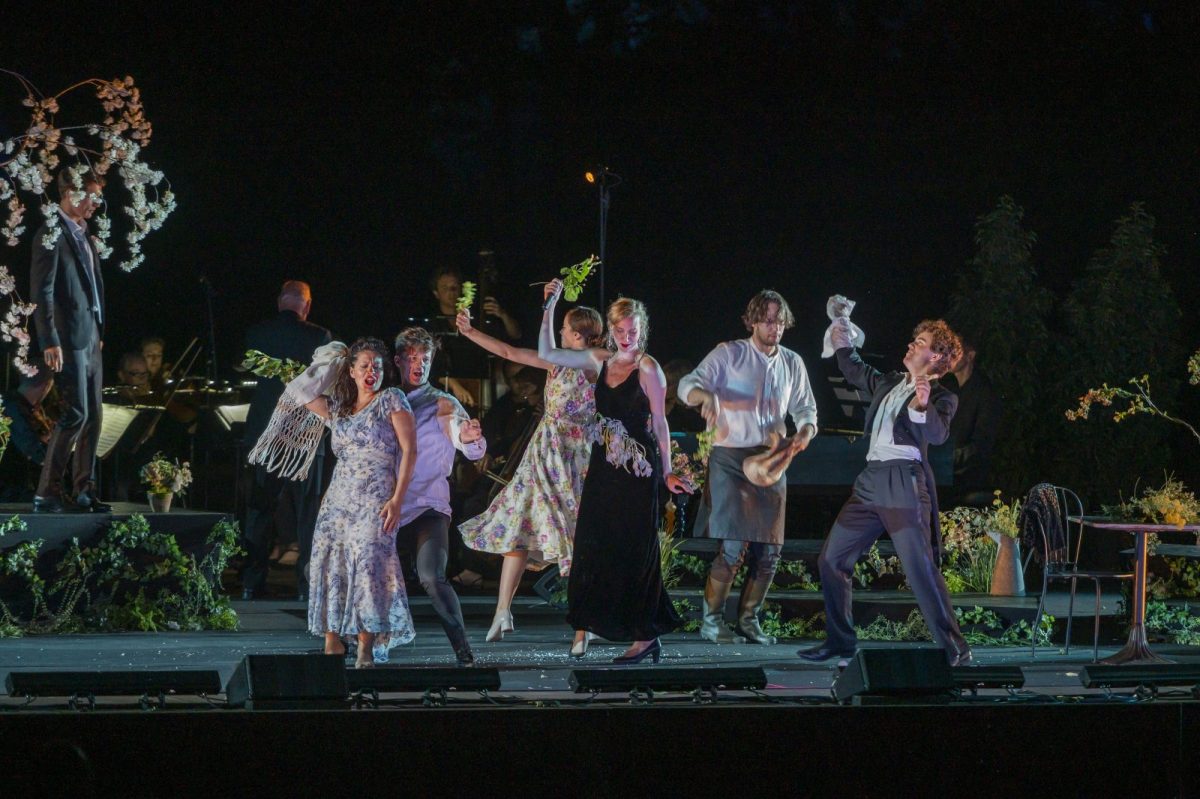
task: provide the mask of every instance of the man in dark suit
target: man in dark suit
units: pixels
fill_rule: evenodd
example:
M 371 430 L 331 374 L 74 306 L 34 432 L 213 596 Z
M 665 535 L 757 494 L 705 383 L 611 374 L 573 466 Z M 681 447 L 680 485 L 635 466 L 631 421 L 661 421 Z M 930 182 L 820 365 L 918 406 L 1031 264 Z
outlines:
M 857 643 L 851 610 L 853 573 L 856 560 L 885 532 L 889 533 L 930 632 L 953 666 L 969 664 L 973 656 L 960 631 L 943 576 L 939 570 L 940 534 L 936 489 L 928 458 L 928 445 L 946 442 L 958 397 L 937 382 L 962 356 L 960 338 L 941 320 L 926 320 L 917 325 L 903 362 L 907 372 L 882 373 L 865 363 L 852 345 L 848 318 L 834 322 L 832 339 L 841 372 L 849 384 L 872 395 L 864 426 L 870 437 L 866 468 L 860 473 L 823 546 L 818 562 L 827 619 L 827 639 L 823 644 L 797 653 L 804 659 L 814 661 L 853 656 Z
M 31 287 L 36 335 L 47 367 L 54 373 L 61 400 L 61 417 L 50 439 L 33 503 L 34 512 L 62 512 L 65 508 L 63 479 L 69 462 L 71 469 L 70 499 L 80 510 L 96 512 L 112 511 L 96 494 L 96 453 L 101 423 L 102 391 L 102 342 L 105 318 L 104 288 L 99 255 L 87 232 L 87 221 L 103 201 L 103 180 L 93 173 L 70 168 L 61 170 L 56 181 L 60 201 L 55 216 L 42 224 L 33 240 L 31 267 Z
M 320 448 L 306 479 L 297 481 L 282 479 L 260 466 L 254 466 L 254 481 L 250 491 L 244 531 L 244 542 L 248 556 L 242 571 L 243 599 L 252 599 L 265 588 L 273 522 L 278 535 L 289 540 L 294 536 L 300 550 L 296 565 L 298 598 L 306 602 L 308 591 L 307 570 L 321 490 L 322 461 Z M 308 365 L 317 348 L 331 341 L 331 331 L 307 321 L 311 305 L 311 289 L 305 282 L 290 280 L 283 284 L 277 301 L 278 315 L 252 326 L 246 333 L 245 348 L 258 350 L 274 358 L 289 359 Z M 285 385 L 277 378 L 260 378 L 247 415 L 245 441 L 247 449 L 251 448 L 266 428 Z

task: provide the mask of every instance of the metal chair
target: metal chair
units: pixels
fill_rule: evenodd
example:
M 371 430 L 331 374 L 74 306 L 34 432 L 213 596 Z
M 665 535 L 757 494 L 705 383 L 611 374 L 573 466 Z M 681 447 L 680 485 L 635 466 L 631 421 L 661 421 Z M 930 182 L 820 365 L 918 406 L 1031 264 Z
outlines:
M 1091 579 L 1095 587 L 1093 662 L 1097 662 L 1101 606 L 1100 581 L 1106 579 L 1133 580 L 1133 572 L 1118 572 L 1081 568 L 1077 561 L 1082 542 L 1084 526 L 1081 522 L 1071 522 L 1069 517 L 1084 517 L 1083 505 L 1078 495 L 1064 487 L 1052 486 L 1055 505 L 1052 511 L 1056 516 L 1063 532 L 1061 542 L 1051 542 L 1052 531 L 1047 530 L 1040 516 L 1034 516 L 1041 533 L 1043 549 L 1043 584 L 1031 637 L 1031 657 L 1036 657 L 1037 633 L 1044 610 L 1048 586 L 1053 581 L 1066 581 L 1070 583 L 1068 614 L 1064 653 L 1070 652 L 1073 611 L 1077 581 L 1081 579 Z

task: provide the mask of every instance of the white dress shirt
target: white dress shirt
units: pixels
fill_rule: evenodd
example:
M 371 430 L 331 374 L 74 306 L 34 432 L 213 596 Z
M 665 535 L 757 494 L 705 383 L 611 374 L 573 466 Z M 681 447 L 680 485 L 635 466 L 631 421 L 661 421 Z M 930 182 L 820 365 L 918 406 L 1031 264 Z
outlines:
M 904 380 L 896 384 L 881 402 L 873 421 L 869 450 L 867 456 L 867 461 L 881 461 L 899 459 L 921 461 L 920 449 L 910 445 L 897 445 L 894 441 L 894 420 L 915 393 L 915 384 L 911 374 L 907 374 Z M 926 419 L 926 412 L 917 411 L 909 407 L 908 413 L 911 420 L 917 423 L 924 423 Z
M 414 414 L 416 438 L 416 456 L 412 478 L 402 502 L 399 524 L 403 526 L 411 522 L 427 510 L 433 509 L 447 516 L 451 516 L 450 497 L 448 479 L 453 467 L 455 451 L 461 451 L 471 461 L 479 460 L 486 452 L 486 440 L 482 436 L 472 443 L 463 443 L 460 438 L 460 424 L 470 418 L 456 398 L 427 383 L 405 393 Z
M 767 444 L 771 433 L 786 435 L 786 414 L 790 414 L 798 432 L 807 423 L 817 427 L 816 403 L 803 361 L 797 353 L 781 346 L 769 357 L 759 351 L 748 338 L 720 344 L 706 356 L 696 369 L 681 379 L 677 389 L 678 398 L 688 405 L 688 396 L 692 389 L 699 388 L 716 394 L 720 404 L 714 445 L 729 447 L 754 447 Z

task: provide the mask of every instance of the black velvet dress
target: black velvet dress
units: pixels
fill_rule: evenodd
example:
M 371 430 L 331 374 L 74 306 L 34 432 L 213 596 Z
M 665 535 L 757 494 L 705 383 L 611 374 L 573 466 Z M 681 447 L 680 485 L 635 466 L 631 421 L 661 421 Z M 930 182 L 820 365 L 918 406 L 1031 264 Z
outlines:
M 596 410 L 604 417 L 621 421 L 631 437 L 645 447 L 646 457 L 654 470 L 651 476 L 636 476 L 632 470 L 608 463 L 604 443 L 593 444 L 579 509 L 574 542 L 574 557 L 568 585 L 568 622 L 575 630 L 586 630 L 613 641 L 650 640 L 679 627 L 680 621 L 662 584 L 659 540 L 659 492 L 663 477 L 656 438 L 651 430 L 649 400 L 640 386 L 637 368 L 615 389 L 606 383 L 606 364 L 602 368 L 595 389 Z

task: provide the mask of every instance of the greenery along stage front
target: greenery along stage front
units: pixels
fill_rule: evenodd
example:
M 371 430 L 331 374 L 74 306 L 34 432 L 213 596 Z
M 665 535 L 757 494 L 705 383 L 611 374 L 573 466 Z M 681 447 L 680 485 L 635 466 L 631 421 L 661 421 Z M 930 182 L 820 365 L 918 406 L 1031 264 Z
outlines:
M 65 548 L 45 553 L 42 540 L 24 542 L 0 551 L 0 637 L 74 632 L 236 629 L 239 620 L 219 582 L 230 557 L 239 552 L 237 523 L 224 519 L 215 525 L 202 545 L 184 551 L 173 534 L 153 532 L 145 517 L 137 513 L 125 521 L 114 521 L 103 531 L 97 544 L 84 546 L 74 538 Z M 26 530 L 26 523 L 16 515 L 0 525 L 0 548 L 6 533 Z

